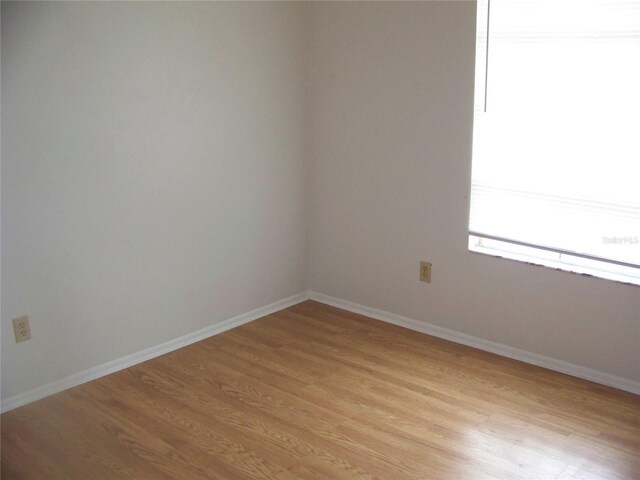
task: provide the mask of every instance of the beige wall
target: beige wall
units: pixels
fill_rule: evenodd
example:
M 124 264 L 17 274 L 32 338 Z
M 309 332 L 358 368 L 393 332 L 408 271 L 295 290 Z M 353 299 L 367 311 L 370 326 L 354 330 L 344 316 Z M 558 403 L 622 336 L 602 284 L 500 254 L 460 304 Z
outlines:
M 475 8 L 474 2 L 330 2 L 310 4 L 309 19 L 309 181 L 311 201 L 309 224 L 310 288 L 319 292 L 636 381 L 640 381 L 640 289 L 591 278 L 469 253 L 466 248 L 473 96 Z M 433 261 L 433 279 L 430 285 L 417 281 L 419 259 Z
M 2 398 L 6 398 L 44 384 L 161 343 L 305 290 L 306 255 L 304 161 L 304 5 L 292 3 L 129 3 L 70 2 L 2 4 Z M 29 313 L 33 340 L 15 345 L 11 318 Z

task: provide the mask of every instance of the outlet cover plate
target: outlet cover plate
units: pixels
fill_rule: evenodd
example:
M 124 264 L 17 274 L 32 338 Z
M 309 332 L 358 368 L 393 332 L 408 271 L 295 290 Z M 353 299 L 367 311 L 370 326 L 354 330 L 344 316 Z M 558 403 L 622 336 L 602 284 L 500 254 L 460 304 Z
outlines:
M 29 317 L 25 315 L 13 319 L 14 332 L 16 343 L 19 343 L 31 339 L 31 334 L 29 322 Z
M 420 264 L 420 274 L 419 278 L 421 282 L 431 283 L 431 278 L 432 264 L 429 262 L 425 261 L 421 261 Z

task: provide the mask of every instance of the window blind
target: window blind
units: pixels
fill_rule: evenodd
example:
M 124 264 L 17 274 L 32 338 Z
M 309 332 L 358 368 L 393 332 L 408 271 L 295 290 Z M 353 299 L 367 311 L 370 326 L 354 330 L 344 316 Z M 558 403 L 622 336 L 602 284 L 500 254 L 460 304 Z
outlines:
M 640 268 L 640 0 L 491 0 L 490 6 L 487 0 L 479 2 L 478 13 L 476 84 L 470 223 L 470 233 L 477 236 L 509 241 Z

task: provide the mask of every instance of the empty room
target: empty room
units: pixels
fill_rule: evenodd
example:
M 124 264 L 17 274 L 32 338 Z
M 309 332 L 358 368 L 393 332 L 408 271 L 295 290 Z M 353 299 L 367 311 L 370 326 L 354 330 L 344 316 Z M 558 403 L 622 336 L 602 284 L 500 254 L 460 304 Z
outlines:
M 640 0 L 447 0 L 441 1 L 236 1 L 186 2 L 1 1 L 1 479 L 5 480 L 331 479 L 408 480 L 640 480 L 640 4 Z

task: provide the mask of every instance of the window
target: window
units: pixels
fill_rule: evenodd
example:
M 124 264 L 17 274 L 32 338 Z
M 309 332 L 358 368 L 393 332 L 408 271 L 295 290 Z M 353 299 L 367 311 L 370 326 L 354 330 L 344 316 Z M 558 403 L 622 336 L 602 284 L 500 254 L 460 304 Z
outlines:
M 478 5 L 476 80 L 469 246 L 470 250 L 607 278 L 640 285 L 640 0 L 479 0 Z

